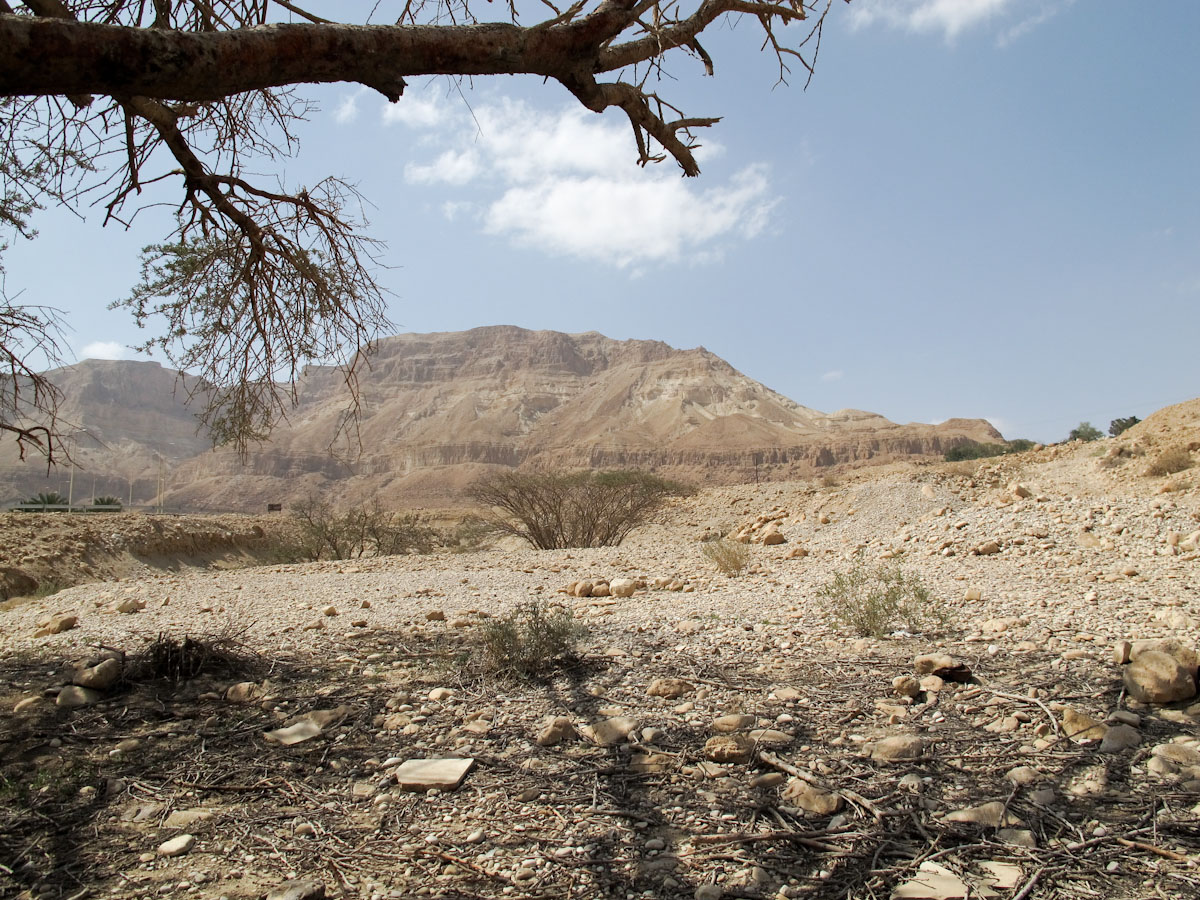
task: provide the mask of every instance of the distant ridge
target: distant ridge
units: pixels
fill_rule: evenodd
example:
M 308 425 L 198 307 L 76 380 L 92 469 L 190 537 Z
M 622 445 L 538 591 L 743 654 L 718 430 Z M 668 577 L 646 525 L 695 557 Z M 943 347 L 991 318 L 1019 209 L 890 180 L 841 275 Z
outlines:
M 732 483 L 754 478 L 806 477 L 834 466 L 863 465 L 910 457 L 937 456 L 965 440 L 998 441 L 1002 436 L 983 419 L 953 419 L 940 425 L 897 425 L 876 414 L 853 409 L 827 413 L 805 407 L 749 378 L 706 349 L 680 350 L 654 340 L 613 340 L 594 332 L 573 334 L 494 325 L 463 332 L 399 335 L 382 340 L 360 379 L 362 405 L 357 444 L 338 437 L 348 399 L 338 372 L 315 366 L 304 374 L 297 407 L 268 443 L 252 452 L 244 465 L 229 451 L 212 451 L 183 402 L 188 391 L 203 387 L 153 362 L 88 361 L 49 373 L 65 394 L 64 414 L 78 427 L 76 485 L 96 479 L 105 492 L 126 498 L 131 484 L 135 503 L 154 501 L 165 481 L 164 505 L 171 508 L 262 511 L 268 502 L 287 503 L 316 492 L 345 503 L 373 495 L 388 503 L 453 504 L 465 483 L 492 466 L 639 467 L 708 483 Z M 25 471 L 5 458 L 4 486 L 15 496 L 59 485 L 65 473 L 45 480 L 44 469 Z

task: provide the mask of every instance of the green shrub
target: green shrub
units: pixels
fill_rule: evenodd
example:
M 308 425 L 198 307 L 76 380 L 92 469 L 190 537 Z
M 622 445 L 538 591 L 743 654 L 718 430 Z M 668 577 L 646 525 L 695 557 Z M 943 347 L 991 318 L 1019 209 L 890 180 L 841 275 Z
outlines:
M 466 492 L 470 498 L 493 512 L 486 520 L 498 531 L 520 537 L 538 549 L 616 546 L 635 528 L 644 523 L 671 498 L 695 493 L 692 487 L 640 471 L 526 473 L 509 471 L 484 476 L 469 486 Z
M 69 503 L 66 497 L 55 491 L 49 492 L 41 492 L 37 495 L 21 502 L 19 505 L 28 507 L 37 506 L 44 508 L 50 506 L 65 506 Z
M 123 505 L 121 499 L 111 496 L 101 496 L 93 499 L 92 506 L 97 507 L 107 507 L 111 506 L 120 507 Z
M 737 577 L 748 567 L 750 559 L 750 548 L 746 545 L 738 542 L 726 540 L 718 540 L 705 543 L 701 549 L 701 553 L 714 564 L 721 573 L 730 577 Z
M 1190 453 L 1185 448 L 1177 447 L 1162 451 L 1148 466 L 1146 472 L 1147 476 L 1163 476 L 1177 473 L 1188 469 L 1192 464 Z
M 954 446 L 943 455 L 946 462 L 956 462 L 987 458 L 1015 453 L 1025 452 L 1035 446 L 1034 442 L 1027 439 L 1016 439 L 1003 443 L 990 443 L 970 441 Z
M 1068 441 L 1073 441 L 1077 440 L 1087 442 L 1098 440 L 1103 437 L 1102 433 L 1089 422 L 1084 421 L 1072 429 L 1068 436 Z
M 574 621 L 571 609 L 559 606 L 552 607 L 543 601 L 532 600 L 518 605 L 508 616 L 482 624 L 481 648 L 485 667 L 492 672 L 506 677 L 531 678 L 543 675 L 572 658 L 577 641 L 585 635 L 585 628 Z
M 949 624 L 952 615 L 932 595 L 919 576 L 907 573 L 896 563 L 868 567 L 859 555 L 849 571 L 837 573 L 831 581 L 818 590 L 818 597 L 823 600 L 826 612 L 835 622 L 858 635 L 878 637 L 900 629 L 915 633 L 940 630 Z
M 1116 437 L 1134 425 L 1141 421 L 1138 417 L 1134 416 L 1114 419 L 1110 422 L 1109 431 L 1109 436 Z

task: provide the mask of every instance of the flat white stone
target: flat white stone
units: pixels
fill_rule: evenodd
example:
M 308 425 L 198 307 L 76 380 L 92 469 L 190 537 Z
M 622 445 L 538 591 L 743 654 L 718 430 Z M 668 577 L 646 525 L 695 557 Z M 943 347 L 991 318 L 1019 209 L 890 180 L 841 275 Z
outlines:
M 470 758 L 460 759 L 414 759 L 404 762 L 396 771 L 395 776 L 399 787 L 405 790 L 423 791 L 433 788 L 444 790 L 453 790 L 457 788 L 474 765 L 476 760 Z
M 183 855 L 189 852 L 195 844 L 195 836 L 186 833 L 177 836 L 159 845 L 157 849 L 158 855 L 165 857 L 173 857 Z

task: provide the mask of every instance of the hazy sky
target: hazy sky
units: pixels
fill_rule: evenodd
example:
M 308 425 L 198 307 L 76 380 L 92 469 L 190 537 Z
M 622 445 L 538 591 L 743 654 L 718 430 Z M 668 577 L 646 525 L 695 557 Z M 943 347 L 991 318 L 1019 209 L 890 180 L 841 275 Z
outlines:
M 1097 425 L 1200 395 L 1200 4 L 1190 0 L 854 0 L 848 7 L 838 0 L 829 20 L 814 82 L 780 86 L 755 22 L 715 28 L 703 41 L 716 63 L 716 78 L 705 78 L 697 62 L 679 55 L 658 90 L 691 115 L 724 117 L 704 138 L 699 179 L 682 179 L 674 162 L 639 169 L 630 128 L 620 111 L 590 114 L 557 85 L 530 78 L 416 82 L 394 107 L 372 92 L 341 85 L 312 91 L 323 107 L 303 130 L 299 156 L 257 168 L 294 186 L 337 174 L 355 182 L 370 201 L 371 234 L 388 242 L 382 280 L 394 294 L 390 313 L 398 331 L 446 331 L 496 324 L 662 340 L 681 349 L 703 345 L 748 375 L 809 407 L 868 409 L 900 422 L 986 416 L 1008 436 L 1058 441 L 1082 419 Z M 122 313 L 105 310 L 137 280 L 137 249 L 161 237 L 151 214 L 130 232 L 99 228 L 100 214 L 90 210 L 86 223 L 47 212 L 36 242 L 16 244 L 6 256 L 8 294 L 66 310 L 77 356 L 123 356 L 143 336 Z M 342 15 L 349 4 L 315 3 L 312 8 Z

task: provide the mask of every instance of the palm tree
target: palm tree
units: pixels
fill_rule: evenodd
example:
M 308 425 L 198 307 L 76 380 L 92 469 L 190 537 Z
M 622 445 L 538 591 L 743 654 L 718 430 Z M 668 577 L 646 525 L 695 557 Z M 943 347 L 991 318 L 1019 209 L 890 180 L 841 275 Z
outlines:
M 40 506 L 44 509 L 49 506 L 64 506 L 68 503 L 67 499 L 54 490 L 50 492 L 41 492 L 34 497 L 24 502 L 25 506 Z
M 122 502 L 118 498 L 111 496 L 103 496 L 95 498 L 92 502 L 92 505 L 96 507 L 105 506 L 109 506 L 122 507 Z

